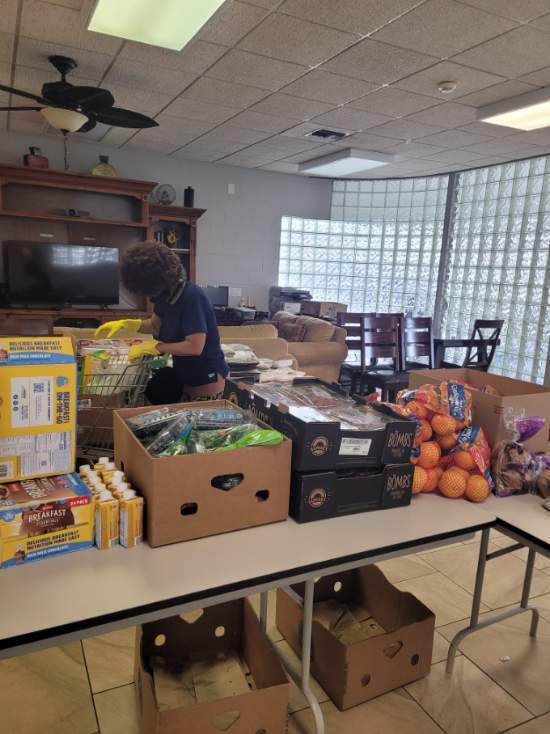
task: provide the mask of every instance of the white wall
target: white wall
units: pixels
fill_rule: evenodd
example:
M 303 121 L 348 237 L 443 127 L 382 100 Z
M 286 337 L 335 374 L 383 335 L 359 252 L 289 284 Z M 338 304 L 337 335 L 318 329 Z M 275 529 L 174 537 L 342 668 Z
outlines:
M 195 206 L 208 210 L 198 222 L 198 281 L 204 284 L 223 284 L 243 288 L 243 294 L 251 296 L 258 308 L 267 308 L 268 287 L 276 284 L 281 216 L 285 214 L 326 219 L 330 216 L 331 182 L 278 173 L 193 161 L 179 160 L 136 149 L 121 150 L 95 143 L 74 142 L 70 146 L 70 166 L 73 171 L 89 172 L 97 162 L 99 152 L 107 155 L 121 177 L 171 183 L 177 191 L 176 205 L 183 205 L 183 190 L 190 185 L 195 189 Z M 49 159 L 51 168 L 63 169 L 62 142 L 52 137 L 0 132 L 0 163 L 22 166 L 22 157 L 30 145 L 38 145 Z M 228 195 L 227 186 L 230 182 L 236 185 L 236 194 Z

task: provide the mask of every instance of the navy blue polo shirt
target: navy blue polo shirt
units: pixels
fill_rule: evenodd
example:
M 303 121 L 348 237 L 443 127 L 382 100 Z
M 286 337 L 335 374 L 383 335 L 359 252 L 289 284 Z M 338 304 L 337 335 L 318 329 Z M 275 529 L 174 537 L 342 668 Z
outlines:
M 205 346 L 200 356 L 173 356 L 174 367 L 182 379 L 183 385 L 194 386 L 205 385 L 216 381 L 218 374 L 226 377 L 229 371 L 220 344 L 220 337 L 213 309 L 204 291 L 194 283 L 186 282 L 181 293 L 172 303 L 170 298 L 161 295 L 154 300 L 154 313 L 162 320 L 158 337 L 161 342 L 169 343 L 180 342 L 192 334 L 201 333 L 206 335 Z

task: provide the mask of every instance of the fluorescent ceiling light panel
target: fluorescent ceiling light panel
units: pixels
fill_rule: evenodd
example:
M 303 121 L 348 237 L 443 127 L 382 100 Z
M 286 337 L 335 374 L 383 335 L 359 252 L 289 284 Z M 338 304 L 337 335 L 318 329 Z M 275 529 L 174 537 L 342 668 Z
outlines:
M 339 177 L 358 173 L 383 166 L 394 161 L 396 157 L 393 155 L 358 149 L 348 148 L 325 156 L 312 159 L 299 164 L 299 172 L 322 176 Z
M 532 91 L 512 98 L 478 108 L 477 119 L 484 122 L 527 131 L 543 128 L 550 126 L 550 86 L 545 88 Z
M 218 9 L 225 0 L 98 0 L 87 30 L 178 51 L 179 51 L 190 41 L 207 21 Z

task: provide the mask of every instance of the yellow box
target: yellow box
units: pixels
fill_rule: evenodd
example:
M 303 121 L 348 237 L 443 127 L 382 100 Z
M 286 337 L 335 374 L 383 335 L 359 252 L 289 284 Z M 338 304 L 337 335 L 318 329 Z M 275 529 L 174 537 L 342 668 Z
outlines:
M 120 543 L 123 547 L 132 548 L 143 541 L 143 519 L 144 501 L 142 497 L 136 497 L 129 499 L 124 499 L 120 500 Z
M 0 483 L 67 473 L 74 471 L 76 442 L 76 406 L 77 376 L 75 359 L 70 337 L 0 337 Z
M 119 501 L 115 499 L 101 501 L 96 498 L 95 509 L 95 543 L 97 548 L 101 550 L 109 549 L 119 544 L 120 532 L 120 508 Z
M 37 479 L 32 479 L 0 485 L 0 569 L 54 555 L 92 547 L 94 535 L 94 497 L 86 486 L 76 474 Z

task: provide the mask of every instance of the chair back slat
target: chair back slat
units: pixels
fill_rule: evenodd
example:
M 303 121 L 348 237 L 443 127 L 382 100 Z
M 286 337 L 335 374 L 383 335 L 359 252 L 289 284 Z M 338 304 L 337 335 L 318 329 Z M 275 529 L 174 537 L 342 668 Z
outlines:
M 504 323 L 504 320 L 476 319 L 472 331 L 472 339 L 479 340 L 481 343 L 467 347 L 465 358 L 462 367 L 467 368 L 488 371 L 493 359 Z
M 428 357 L 427 367 L 433 368 L 434 364 L 434 346 L 432 326 L 432 317 L 412 317 L 410 316 L 403 319 L 403 351 L 406 360 L 422 357 Z

